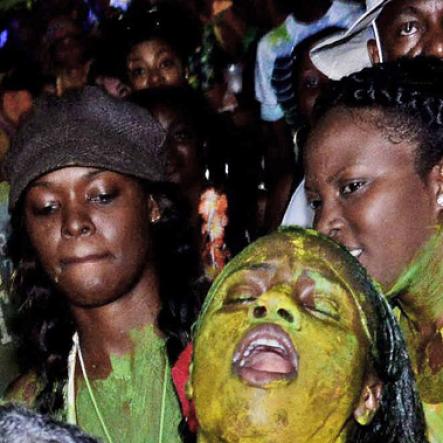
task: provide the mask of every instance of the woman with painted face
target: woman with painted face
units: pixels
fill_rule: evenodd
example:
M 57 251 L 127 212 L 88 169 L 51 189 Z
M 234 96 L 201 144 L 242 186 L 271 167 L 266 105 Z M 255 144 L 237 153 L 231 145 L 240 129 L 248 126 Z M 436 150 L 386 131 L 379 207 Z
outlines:
M 433 441 L 440 441 L 443 434 L 443 361 L 441 357 L 443 351 L 442 332 L 443 310 L 439 295 L 443 287 L 441 264 L 441 230 L 443 202 L 443 128 L 442 120 L 443 94 L 440 84 L 443 68 L 442 61 L 420 57 L 375 66 L 343 79 L 332 87 L 319 103 L 313 128 L 309 133 L 305 149 L 306 185 L 307 196 L 315 212 L 314 227 L 343 244 L 381 285 L 401 311 L 401 324 L 405 332 L 430 430 L 430 436 Z
M 62 98 L 50 98 L 39 104 L 18 134 L 7 161 L 7 173 L 11 186 L 12 237 L 9 247 L 15 270 L 12 285 L 12 301 L 19 310 L 21 321 L 17 326 L 21 334 L 24 375 L 11 386 L 7 399 L 21 402 L 42 412 L 60 416 L 107 442 L 180 442 L 177 426 L 182 419 L 168 368 L 186 343 L 190 326 L 198 307 L 192 288 L 193 276 L 197 275 L 198 260 L 188 240 L 186 221 L 181 217 L 171 187 L 166 185 L 165 153 L 163 147 L 165 135 L 159 124 L 144 110 L 132 104 L 119 101 L 90 86 L 82 92 L 73 92 Z
M 371 283 L 362 267 L 339 245 L 316 232 L 290 227 L 259 239 L 230 262 L 211 288 L 195 328 L 193 361 L 188 392 L 194 401 L 196 413 L 200 426 L 198 437 L 200 443 L 266 442 L 270 441 L 308 443 L 368 442 L 417 443 L 425 441 L 423 415 L 405 345 L 397 323 L 387 302 Z

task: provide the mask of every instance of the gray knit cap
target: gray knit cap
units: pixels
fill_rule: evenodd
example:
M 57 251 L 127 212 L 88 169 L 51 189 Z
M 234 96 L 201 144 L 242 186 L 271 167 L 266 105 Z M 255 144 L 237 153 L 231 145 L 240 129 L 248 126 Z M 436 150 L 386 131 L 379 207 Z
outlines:
M 148 112 L 134 104 L 115 99 L 96 87 L 87 87 L 80 91 L 67 92 L 63 97 L 46 97 L 37 103 L 32 114 L 18 131 L 5 161 L 5 172 L 10 185 L 10 209 L 14 208 L 23 192 L 31 182 L 43 174 L 68 166 L 80 166 L 101 168 L 133 176 L 155 182 L 165 181 L 166 153 L 162 146 L 165 138 L 164 131 Z

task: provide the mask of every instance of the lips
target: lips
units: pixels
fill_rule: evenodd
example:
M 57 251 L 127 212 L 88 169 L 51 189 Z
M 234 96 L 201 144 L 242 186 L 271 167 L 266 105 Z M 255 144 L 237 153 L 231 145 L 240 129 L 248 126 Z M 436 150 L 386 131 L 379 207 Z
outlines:
M 239 377 L 243 381 L 249 385 L 258 387 L 262 387 L 276 380 L 290 380 L 296 377 L 298 370 L 298 356 L 293 344 L 289 336 L 281 327 L 271 324 L 263 324 L 249 331 L 240 342 L 234 354 L 232 365 L 234 371 Z
M 91 254 L 79 256 L 73 256 L 65 258 L 63 258 L 60 262 L 62 266 L 62 268 L 65 267 L 72 265 L 97 262 L 108 258 L 109 258 L 109 254 L 105 253 L 101 254 Z

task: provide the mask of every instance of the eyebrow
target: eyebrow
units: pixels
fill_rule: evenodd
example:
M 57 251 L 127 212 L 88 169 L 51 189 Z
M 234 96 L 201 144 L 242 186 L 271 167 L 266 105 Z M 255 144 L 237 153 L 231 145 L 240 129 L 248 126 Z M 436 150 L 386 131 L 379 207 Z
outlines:
M 98 169 L 96 170 L 90 171 L 82 176 L 81 177 L 82 180 L 95 178 L 97 176 L 110 171 L 106 170 Z M 41 180 L 37 179 L 36 181 L 32 182 L 29 186 L 29 188 L 42 187 L 48 188 L 49 187 L 54 183 L 50 181 Z

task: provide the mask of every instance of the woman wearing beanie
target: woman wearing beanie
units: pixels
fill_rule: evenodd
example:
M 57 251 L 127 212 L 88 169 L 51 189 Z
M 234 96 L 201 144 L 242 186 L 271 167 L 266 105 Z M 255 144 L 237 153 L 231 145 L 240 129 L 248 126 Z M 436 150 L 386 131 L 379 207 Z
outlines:
M 191 279 L 198 274 L 198 257 L 193 254 L 186 226 L 174 200 L 173 189 L 165 184 L 164 135 L 161 128 L 146 111 L 132 104 L 119 102 L 95 88 L 87 88 L 39 104 L 18 134 L 7 159 L 6 170 L 10 185 L 10 209 L 12 216 L 11 256 L 15 270 L 11 288 L 12 302 L 17 306 L 21 321 L 17 326 L 22 344 L 21 352 L 24 374 L 9 389 L 8 400 L 19 401 L 39 411 L 63 418 L 106 442 L 179 442 L 178 426 L 181 416 L 168 368 L 188 340 L 187 333 L 198 307 Z

